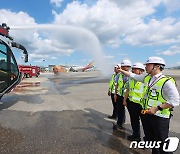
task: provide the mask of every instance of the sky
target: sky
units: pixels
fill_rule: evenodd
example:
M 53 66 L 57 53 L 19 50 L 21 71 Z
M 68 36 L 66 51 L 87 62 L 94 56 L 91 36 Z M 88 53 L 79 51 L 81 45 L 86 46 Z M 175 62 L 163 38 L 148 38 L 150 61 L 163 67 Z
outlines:
M 113 66 L 125 59 L 130 59 L 132 63 L 139 62 L 145 63 L 149 56 L 161 56 L 166 62 L 166 67 L 179 66 L 180 64 L 180 4 L 178 0 L 12 0 L 6 0 L 1 2 L 0 9 L 0 23 L 6 23 L 10 28 L 10 34 L 14 39 L 17 42 L 26 47 L 29 53 L 29 60 L 28 64 L 45 66 L 54 64 L 77 65 L 87 65 L 91 60 L 95 61 L 95 65 L 102 67 Z M 19 51 L 13 51 L 19 63 L 23 63 L 22 56 Z

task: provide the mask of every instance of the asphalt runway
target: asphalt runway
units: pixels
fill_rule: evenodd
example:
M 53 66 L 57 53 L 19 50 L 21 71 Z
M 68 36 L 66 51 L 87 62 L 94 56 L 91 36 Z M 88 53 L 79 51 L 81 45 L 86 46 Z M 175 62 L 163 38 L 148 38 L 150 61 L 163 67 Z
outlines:
M 67 154 L 90 154 L 95 153 L 100 154 L 108 153 L 106 154 L 132 153 L 149 154 L 151 150 L 131 149 L 129 147 L 130 143 L 127 139 L 127 135 L 130 135 L 132 132 L 130 124 L 128 112 L 126 110 L 126 122 L 123 130 L 120 131 L 112 129 L 113 121 L 108 120 L 107 116 L 112 114 L 112 104 L 109 96 L 107 96 L 108 84 L 110 77 L 105 77 L 97 72 L 86 72 L 78 73 L 73 73 L 56 75 L 49 73 L 42 74 L 39 78 L 31 78 L 23 80 L 14 91 L 6 95 L 2 99 L 2 104 L 0 106 L 0 146 L 0 153 L 11 153 L 18 154 L 35 153 L 39 154 L 43 153 L 58 154 L 56 153 Z M 173 137 L 174 136 L 180 138 L 180 115 L 179 111 L 180 107 L 176 107 L 173 112 L 173 116 L 170 125 L 170 132 L 169 136 Z M 176 79 L 179 92 L 180 92 L 180 71 L 169 70 L 164 72 L 165 74 L 173 76 Z M 179 147 L 175 153 L 180 153 Z M 143 130 L 141 128 L 142 134 L 143 138 Z

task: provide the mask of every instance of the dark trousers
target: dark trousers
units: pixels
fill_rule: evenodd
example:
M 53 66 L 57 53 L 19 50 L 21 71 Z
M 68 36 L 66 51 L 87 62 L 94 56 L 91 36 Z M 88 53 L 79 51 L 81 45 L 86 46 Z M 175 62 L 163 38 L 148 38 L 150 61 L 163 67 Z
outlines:
M 150 141 L 162 141 L 161 147 L 159 149 L 153 148 L 152 150 L 152 154 L 167 154 L 167 152 L 164 152 L 163 149 L 163 144 L 164 140 L 168 137 L 169 129 L 169 125 L 170 119 L 168 118 L 163 118 L 158 116 L 146 114 L 145 115 L 141 115 L 142 123 L 144 131 L 145 136 L 145 140 Z
M 142 107 L 140 104 L 132 102 L 133 101 L 127 101 L 127 107 L 130 117 L 131 125 L 133 132 L 133 136 L 136 138 L 140 138 L 140 118 Z
M 114 95 L 115 94 L 111 93 L 111 98 L 113 106 L 113 112 L 112 116 L 116 118 L 117 116 L 117 102 L 114 101 Z
M 117 116 L 117 102 L 114 101 L 114 95 L 115 94 L 111 93 L 111 98 L 113 106 L 113 112 L 112 116 L 116 118 Z
M 122 96 L 117 95 L 117 103 L 116 101 L 117 105 L 117 117 L 118 115 L 117 125 L 122 126 L 125 121 L 125 108 L 123 104 L 123 101 L 124 97 Z

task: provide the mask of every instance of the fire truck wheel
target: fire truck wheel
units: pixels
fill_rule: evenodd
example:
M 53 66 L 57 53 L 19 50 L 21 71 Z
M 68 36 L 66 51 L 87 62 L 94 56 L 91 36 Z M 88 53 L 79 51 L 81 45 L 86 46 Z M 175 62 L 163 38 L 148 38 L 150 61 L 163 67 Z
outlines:
M 26 74 L 26 77 L 29 78 L 31 76 L 28 74 Z

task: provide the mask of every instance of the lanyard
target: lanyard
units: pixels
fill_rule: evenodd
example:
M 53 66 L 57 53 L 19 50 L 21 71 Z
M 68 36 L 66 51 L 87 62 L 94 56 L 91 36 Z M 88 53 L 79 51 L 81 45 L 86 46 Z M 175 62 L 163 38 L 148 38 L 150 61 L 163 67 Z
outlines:
M 148 82 L 148 89 L 149 89 L 159 80 L 162 75 L 162 74 L 150 84 Z

